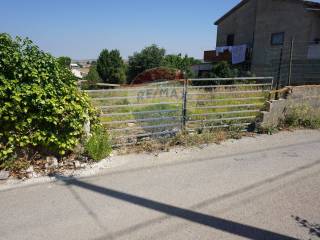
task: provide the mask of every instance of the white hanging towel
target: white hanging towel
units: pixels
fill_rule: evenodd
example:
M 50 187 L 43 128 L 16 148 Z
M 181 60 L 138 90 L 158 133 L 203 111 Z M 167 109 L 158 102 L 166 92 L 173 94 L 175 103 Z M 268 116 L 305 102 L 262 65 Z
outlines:
M 237 46 L 233 46 L 232 49 L 232 64 L 238 64 L 244 62 L 246 59 L 246 52 L 247 46 L 245 45 L 241 45 Z

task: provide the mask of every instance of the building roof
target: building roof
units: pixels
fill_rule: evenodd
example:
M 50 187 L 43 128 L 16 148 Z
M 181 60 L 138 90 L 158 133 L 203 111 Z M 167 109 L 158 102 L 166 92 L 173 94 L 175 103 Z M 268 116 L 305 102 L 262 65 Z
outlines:
M 233 13 L 244 5 L 250 1 L 251 0 L 242 0 L 241 2 L 234 7 L 224 15 L 215 22 L 214 24 L 217 25 L 222 21 Z
M 217 25 L 233 13 L 250 1 L 251 0 L 242 0 L 241 2 L 234 7 L 224 15 L 215 22 L 214 24 Z M 320 8 L 320 3 L 311 1 L 299 0 L 300 1 L 304 3 L 307 7 L 312 9 L 315 10 L 319 10 Z

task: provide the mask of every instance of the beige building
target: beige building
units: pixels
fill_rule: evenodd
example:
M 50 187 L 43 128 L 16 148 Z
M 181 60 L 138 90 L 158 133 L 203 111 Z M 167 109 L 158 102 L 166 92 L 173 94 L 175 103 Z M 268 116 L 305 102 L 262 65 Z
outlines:
M 286 85 L 288 79 L 291 71 L 291 82 L 298 84 L 304 82 L 320 82 L 320 3 L 308 1 L 296 0 L 242 0 L 240 3 L 219 19 L 214 23 L 218 26 L 217 39 L 217 47 L 247 44 L 249 51 L 249 59 L 251 71 L 257 75 L 262 76 L 272 75 L 280 78 L 282 85 Z

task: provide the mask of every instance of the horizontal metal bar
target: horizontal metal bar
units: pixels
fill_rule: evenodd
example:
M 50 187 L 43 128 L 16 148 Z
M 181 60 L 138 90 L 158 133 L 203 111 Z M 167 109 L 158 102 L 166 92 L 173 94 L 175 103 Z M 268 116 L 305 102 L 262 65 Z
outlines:
M 220 99 L 204 100 L 188 100 L 188 102 L 205 102 L 203 103 L 210 102 L 216 102 L 233 101 L 237 101 L 254 100 L 263 100 L 266 98 L 262 97 L 253 97 L 249 98 L 230 98 Z
M 99 98 L 91 97 L 90 96 L 91 100 L 96 101 L 102 101 L 115 100 L 132 99 L 137 99 L 140 97 L 136 96 L 128 96 L 126 97 L 105 97 Z M 168 96 L 156 96 L 158 97 L 154 97 L 158 99 L 164 98 L 166 99 L 171 97 Z M 145 98 L 142 99 L 144 100 L 148 100 L 153 99 L 155 98 L 149 98 L 145 97 Z
M 118 97 L 100 97 L 96 98 L 91 96 L 91 100 L 96 101 L 104 101 L 115 100 L 132 99 L 138 99 L 142 101 L 144 100 L 161 99 L 166 98 L 164 99 L 173 98 L 175 97 L 165 96 L 154 96 L 150 97 L 146 96 L 139 97 L 141 96 L 134 96 Z M 181 96 L 179 97 L 182 97 L 182 93 L 180 94 Z
M 269 90 L 255 90 L 251 91 L 235 91 L 219 92 L 215 92 L 213 91 L 205 93 L 196 93 L 188 92 L 188 95 L 192 96 L 205 95 L 207 96 L 211 94 L 213 95 L 216 94 L 245 94 L 249 93 L 247 94 L 260 93 L 267 93 L 271 91 Z
M 103 122 L 101 123 L 104 125 L 122 124 L 128 123 L 132 123 L 147 122 L 161 121 L 168 120 L 172 120 L 179 119 L 182 117 L 180 116 L 176 116 L 172 117 L 168 117 L 156 118 L 152 118 L 136 119 L 120 121 Z
M 240 77 L 238 78 L 209 78 L 193 79 L 189 79 L 187 80 L 196 81 L 194 82 L 199 81 L 228 81 L 233 80 L 237 81 L 246 80 L 271 80 L 274 78 L 272 77 Z
M 125 136 L 125 138 L 123 138 L 123 136 L 121 136 L 122 138 L 121 139 L 136 138 L 141 137 L 156 136 L 170 134 L 176 133 L 180 131 L 180 130 L 178 131 L 165 131 L 153 133 L 149 133 L 143 134 L 133 135 Z
M 86 83 L 91 86 L 98 85 L 96 86 L 101 86 L 114 87 L 118 87 L 122 86 L 119 84 L 115 84 L 101 83 L 88 83 L 88 81 L 86 80 L 81 80 L 77 82 L 79 84 Z
M 183 89 L 183 87 L 165 86 L 166 87 L 150 88 L 122 88 L 116 89 L 98 90 L 84 90 L 84 92 L 89 93 L 100 93 L 121 92 L 142 91 L 155 90 L 159 90 L 163 88 L 168 89 Z
M 190 86 L 187 88 L 191 89 L 195 89 L 212 88 L 220 88 L 225 87 L 223 88 L 239 87 L 254 87 L 267 86 L 271 86 L 271 83 L 267 83 L 269 84 L 239 84 L 223 85 L 215 85 L 199 86 Z
M 191 107 L 186 109 L 220 109 L 227 108 L 244 107 L 253 107 L 262 106 L 265 104 L 241 104 L 239 105 L 228 105 L 214 106 L 198 107 Z
M 117 97 L 97 97 L 97 98 L 93 96 L 90 96 L 91 100 L 97 101 L 110 100 L 116 100 L 131 99 L 136 99 L 139 97 L 137 96 L 133 96 Z
M 242 127 L 251 125 L 253 123 L 245 123 L 241 124 L 227 124 L 223 125 L 209 126 L 204 126 L 202 127 L 201 125 L 201 129 L 212 129 L 225 128 L 235 126 Z M 193 131 L 199 128 L 199 127 L 197 128 L 186 128 L 187 131 Z
M 119 116 L 136 115 L 148 114 L 165 113 L 170 113 L 179 112 L 182 110 L 178 109 L 180 110 L 167 110 L 151 111 L 147 111 L 135 112 L 119 113 L 103 114 L 100 115 L 100 117 L 106 117 Z
M 206 116 L 216 116 L 229 115 L 236 114 L 249 113 L 260 112 L 260 110 L 245 110 L 241 111 L 234 111 L 224 112 L 214 113 L 198 114 L 189 114 L 188 117 Z
M 97 106 L 102 109 L 106 109 L 110 108 L 110 109 L 114 108 L 131 107 L 139 107 L 148 106 L 165 105 L 173 104 L 177 105 L 182 103 L 180 102 L 162 102 L 158 103 L 154 103 L 138 104 L 133 104 L 121 105 L 117 105 L 101 106 Z
M 124 131 L 139 130 L 156 129 L 170 127 L 174 127 L 181 126 L 181 123 L 177 124 L 166 124 L 160 125 L 148 126 L 144 126 L 133 128 L 129 128 L 113 129 L 108 129 L 109 132 L 115 132 Z
M 240 120 L 254 119 L 257 117 L 255 116 L 250 116 L 246 117 L 240 117 L 228 118 L 214 119 L 206 120 L 208 119 L 204 120 L 199 120 L 187 121 L 187 124 L 195 123 L 208 122 L 214 122 L 225 121 Z

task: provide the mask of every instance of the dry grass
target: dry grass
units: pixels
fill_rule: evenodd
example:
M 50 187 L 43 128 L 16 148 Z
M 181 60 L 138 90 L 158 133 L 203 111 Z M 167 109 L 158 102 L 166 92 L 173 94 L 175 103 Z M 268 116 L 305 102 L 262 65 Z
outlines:
M 236 131 L 224 130 L 216 130 L 214 131 L 206 131 L 200 134 L 196 133 L 180 133 L 175 136 L 176 137 L 168 138 L 153 139 L 146 141 L 140 142 L 135 145 L 124 147 L 117 149 L 117 154 L 141 153 L 145 152 L 146 153 L 153 153 L 157 154 L 160 152 L 165 152 L 175 147 L 188 147 L 201 146 L 211 144 L 220 144 L 225 141 L 229 139 L 239 139 L 248 134 L 244 132 L 235 130 Z

